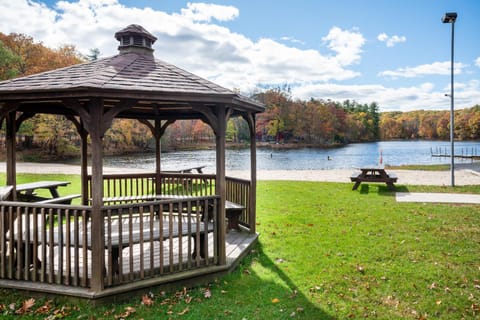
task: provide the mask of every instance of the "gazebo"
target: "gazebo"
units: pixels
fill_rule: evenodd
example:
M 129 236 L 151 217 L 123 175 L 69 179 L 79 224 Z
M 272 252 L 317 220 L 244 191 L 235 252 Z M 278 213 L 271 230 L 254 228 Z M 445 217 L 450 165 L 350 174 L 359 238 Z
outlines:
M 255 115 L 264 110 L 263 105 L 172 65 L 154 58 L 152 44 L 158 39 L 139 25 L 131 25 L 114 34 L 119 43 L 119 54 L 108 58 L 20 78 L 0 82 L 0 128 L 5 124 L 7 149 L 6 182 L 0 202 L 0 286 L 4 287 L 70 295 L 92 299 L 98 299 L 145 288 L 180 281 L 189 282 L 232 270 L 257 239 L 255 228 L 256 175 Z M 22 198 L 16 180 L 16 133 L 22 122 L 37 114 L 62 115 L 73 122 L 81 139 L 81 205 L 64 204 L 54 199 L 39 201 Z M 216 137 L 216 172 L 212 174 L 173 173 L 161 171 L 160 140 L 168 125 L 182 119 L 200 119 L 211 127 Z M 135 119 L 149 127 L 155 140 L 156 165 L 155 172 L 140 174 L 104 174 L 102 140 L 115 118 Z M 225 165 L 226 131 L 227 121 L 232 117 L 242 117 L 248 124 L 250 132 L 251 180 L 226 177 Z M 230 210 L 238 214 L 239 231 L 227 232 L 225 215 Z M 91 173 L 88 172 L 88 144 L 91 156 Z

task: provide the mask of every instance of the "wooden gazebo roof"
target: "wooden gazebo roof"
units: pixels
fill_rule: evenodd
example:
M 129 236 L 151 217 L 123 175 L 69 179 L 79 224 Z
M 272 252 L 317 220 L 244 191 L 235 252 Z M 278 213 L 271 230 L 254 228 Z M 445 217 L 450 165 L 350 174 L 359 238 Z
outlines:
M 0 104 L 15 101 L 20 104 L 18 111 L 42 112 L 51 113 L 68 113 L 68 110 L 61 110 L 56 106 L 62 98 L 89 98 L 93 96 L 103 98 L 107 107 L 120 99 L 133 99 L 137 101 L 128 110 L 121 113 L 117 117 L 142 118 L 155 118 L 159 116 L 163 119 L 173 112 L 181 112 L 181 118 L 199 119 L 199 114 L 195 109 L 202 105 L 221 104 L 231 106 L 235 110 L 248 111 L 256 113 L 263 111 L 263 105 L 166 62 L 155 59 L 150 48 L 146 47 L 132 46 L 126 49 L 121 45 L 119 54 L 112 57 L 20 78 L 0 82 Z M 115 35 L 122 35 L 132 29 L 131 25 Z M 35 100 L 35 106 L 31 105 L 31 100 Z M 151 36 L 148 32 L 145 37 Z

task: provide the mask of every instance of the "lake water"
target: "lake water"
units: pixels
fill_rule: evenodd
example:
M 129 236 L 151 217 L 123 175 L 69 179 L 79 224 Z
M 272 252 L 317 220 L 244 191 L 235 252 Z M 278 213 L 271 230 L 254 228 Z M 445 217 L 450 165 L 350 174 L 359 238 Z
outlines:
M 286 150 L 282 149 L 262 148 L 257 148 L 257 170 L 310 170 L 333 169 L 349 169 L 374 165 L 378 165 L 381 153 L 383 165 L 432 164 L 449 164 L 451 160 L 446 157 L 431 157 L 431 150 L 450 153 L 450 144 L 446 141 L 381 141 L 383 142 L 360 143 L 351 144 L 342 147 L 329 149 L 313 148 L 292 149 Z M 215 172 L 215 150 L 201 150 L 197 151 L 179 151 L 162 153 L 162 170 L 176 170 L 203 165 L 207 166 L 204 172 Z M 126 156 L 106 157 L 104 165 L 114 167 L 123 167 L 149 169 L 153 170 L 155 166 L 155 156 L 153 152 Z M 226 159 L 227 170 L 250 170 L 250 153 L 248 148 L 244 149 L 227 150 Z M 472 154 L 480 155 L 480 141 L 475 142 L 455 142 L 455 154 Z M 456 158 L 454 163 L 470 163 L 470 160 Z

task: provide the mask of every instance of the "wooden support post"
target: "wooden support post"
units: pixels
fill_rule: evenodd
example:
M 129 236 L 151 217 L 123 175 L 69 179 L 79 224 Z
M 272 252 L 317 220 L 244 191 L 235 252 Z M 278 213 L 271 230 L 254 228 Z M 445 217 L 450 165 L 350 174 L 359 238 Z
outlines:
M 92 228 L 91 232 L 92 250 L 92 270 L 91 289 L 95 292 L 101 292 L 104 288 L 103 275 L 105 268 L 105 262 L 104 253 L 105 249 L 104 234 L 104 222 L 102 210 L 103 202 L 103 132 L 102 128 L 103 122 L 103 102 L 95 99 L 91 101 L 90 110 L 91 121 L 89 125 L 91 141 L 92 163 L 92 212 L 91 216 Z
M 8 185 L 16 186 L 16 130 L 17 132 L 16 123 L 16 112 L 12 110 L 6 117 L 6 147 L 7 151 L 6 166 L 7 172 L 6 181 Z M 16 192 L 12 192 L 12 200 L 16 202 Z
M 256 148 L 255 115 L 250 113 L 248 123 L 250 131 L 250 151 L 251 173 L 250 171 L 251 177 L 251 184 L 249 198 L 249 216 L 250 232 L 255 234 L 256 230 L 256 190 L 257 178 Z
M 161 124 L 161 120 L 157 119 L 155 119 L 155 125 L 153 134 L 154 134 L 155 141 L 156 163 L 156 169 L 155 174 L 156 172 L 155 183 L 155 193 L 157 194 L 161 194 L 161 142 L 162 130 Z
M 225 162 L 226 138 L 226 122 L 227 120 L 225 106 L 219 106 L 217 109 L 217 125 L 215 135 L 216 133 L 216 194 L 220 196 L 219 204 L 217 212 L 217 232 L 218 246 L 219 264 L 222 265 L 226 264 L 226 250 L 225 207 L 226 195 Z
M 84 129 L 83 132 L 79 132 L 81 137 L 81 182 L 82 204 L 84 205 L 88 205 L 88 201 L 89 196 L 88 191 L 88 139 L 88 134 Z

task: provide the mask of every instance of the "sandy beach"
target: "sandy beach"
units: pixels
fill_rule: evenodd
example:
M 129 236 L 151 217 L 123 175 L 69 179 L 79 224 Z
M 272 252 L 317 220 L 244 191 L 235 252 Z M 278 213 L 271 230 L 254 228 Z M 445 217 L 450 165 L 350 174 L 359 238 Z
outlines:
M 350 182 L 350 175 L 355 171 L 352 169 L 333 169 L 331 170 L 271 170 L 265 171 L 261 170 L 257 171 L 257 180 L 286 180 L 309 181 Z M 411 185 L 450 185 L 450 171 L 427 171 L 405 170 L 390 170 L 398 175 L 398 184 Z M 45 173 L 80 174 L 80 166 L 76 165 L 72 165 L 51 163 L 41 163 L 17 162 L 17 173 Z M 471 165 L 459 165 L 455 171 L 455 185 L 476 185 L 480 184 L 480 164 L 476 163 Z M 142 169 L 104 167 L 104 173 L 133 173 L 150 172 Z M 250 173 L 247 171 L 227 171 L 227 175 L 242 178 L 249 179 Z M 0 172 L 6 172 L 6 166 L 4 162 L 0 162 Z

